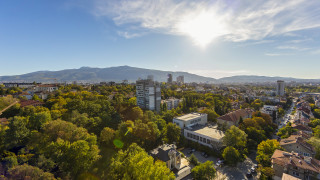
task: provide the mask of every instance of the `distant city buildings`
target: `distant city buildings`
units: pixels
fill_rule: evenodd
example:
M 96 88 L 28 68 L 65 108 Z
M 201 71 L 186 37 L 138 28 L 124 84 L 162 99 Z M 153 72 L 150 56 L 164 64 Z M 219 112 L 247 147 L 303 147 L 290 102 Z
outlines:
M 182 74 L 180 77 L 179 75 L 176 79 L 177 83 L 180 84 L 184 84 L 184 77 Z
M 173 81 L 172 74 L 168 74 L 167 83 L 171 84 Z
M 166 104 L 167 110 L 169 110 L 177 108 L 179 105 L 179 103 L 183 100 L 172 98 L 168 99 L 164 100 L 163 99 L 162 104 Z
M 136 89 L 137 105 L 141 108 L 159 112 L 160 111 L 161 97 L 161 92 L 160 85 L 157 83 L 153 81 L 153 76 L 148 76 L 148 79 L 146 80 L 137 80 L 136 83 Z
M 285 85 L 284 81 L 280 80 L 277 81 L 276 95 L 280 96 L 284 96 L 285 92 Z

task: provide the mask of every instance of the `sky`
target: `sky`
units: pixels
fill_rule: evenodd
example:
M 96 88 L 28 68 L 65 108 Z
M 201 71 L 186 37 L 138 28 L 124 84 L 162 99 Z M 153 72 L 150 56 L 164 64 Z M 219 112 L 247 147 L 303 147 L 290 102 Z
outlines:
M 209 77 L 218 78 L 239 75 L 252 75 L 275 76 L 302 78 L 320 78 L 320 0 L 314 0 L 183 0 L 35 0 L 14 1 L 0 1 L 0 76 L 7 75 L 18 75 L 36 71 L 49 70 L 54 71 L 58 70 L 79 68 L 84 66 L 101 68 L 126 65 L 144 68 L 173 71 L 184 71 Z

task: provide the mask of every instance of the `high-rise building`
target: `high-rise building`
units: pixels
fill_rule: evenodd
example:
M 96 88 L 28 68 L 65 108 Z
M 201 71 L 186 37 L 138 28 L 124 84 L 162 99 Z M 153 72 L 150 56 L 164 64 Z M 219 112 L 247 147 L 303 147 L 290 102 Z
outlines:
M 161 93 L 160 84 L 156 82 L 155 82 L 150 78 L 146 79 L 148 80 L 137 80 L 136 83 L 136 87 L 137 105 L 141 108 L 159 112 L 160 111 L 161 97 Z
M 172 76 L 172 74 L 168 74 L 167 83 L 171 84 L 173 79 Z
M 285 85 L 284 81 L 280 80 L 277 81 L 276 95 L 280 96 L 284 96 L 285 92 Z
M 184 76 L 182 74 L 180 77 L 179 75 L 176 79 L 177 83 L 179 84 L 183 84 L 184 82 Z

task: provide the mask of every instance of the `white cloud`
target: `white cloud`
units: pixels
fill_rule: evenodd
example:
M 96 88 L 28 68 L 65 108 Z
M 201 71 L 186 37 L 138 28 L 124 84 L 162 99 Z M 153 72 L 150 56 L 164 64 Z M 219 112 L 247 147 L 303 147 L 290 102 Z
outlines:
M 284 56 L 293 55 L 295 54 L 285 53 L 265 53 L 266 56 Z
M 292 36 L 294 31 L 320 27 L 320 1 L 316 0 L 254 0 L 229 1 L 219 0 L 214 1 L 200 0 L 186 0 L 184 1 L 174 0 L 95 0 L 93 13 L 99 17 L 107 17 L 112 18 L 116 25 L 121 26 L 127 32 L 134 29 L 135 33 L 140 30 L 154 32 L 188 36 L 198 45 L 205 46 L 210 43 L 216 38 L 221 37 L 226 40 L 237 42 L 249 40 L 261 40 L 267 37 L 279 35 Z
M 312 48 L 305 48 L 294 46 L 278 46 L 277 49 L 290 50 L 291 50 L 303 51 L 308 50 Z

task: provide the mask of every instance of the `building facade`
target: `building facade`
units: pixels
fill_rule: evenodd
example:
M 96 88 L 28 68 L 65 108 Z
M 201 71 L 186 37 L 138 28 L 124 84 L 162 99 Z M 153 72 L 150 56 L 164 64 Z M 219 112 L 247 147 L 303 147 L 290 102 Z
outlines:
M 179 75 L 176 79 L 177 83 L 179 84 L 183 84 L 184 82 L 184 76 L 182 74 L 180 77 Z
M 168 74 L 167 83 L 171 84 L 173 81 L 172 74 Z
M 153 79 L 149 78 L 146 80 L 137 80 L 136 83 L 136 89 L 137 105 L 141 108 L 159 112 L 160 111 L 161 97 L 161 92 L 160 85 L 152 80 Z
M 184 130 L 184 137 L 189 140 L 196 142 L 205 146 L 207 146 L 214 149 L 219 150 L 223 147 L 223 142 L 222 140 L 225 135 L 224 132 L 211 127 L 211 126 L 198 125 L 195 125 L 187 127 Z

